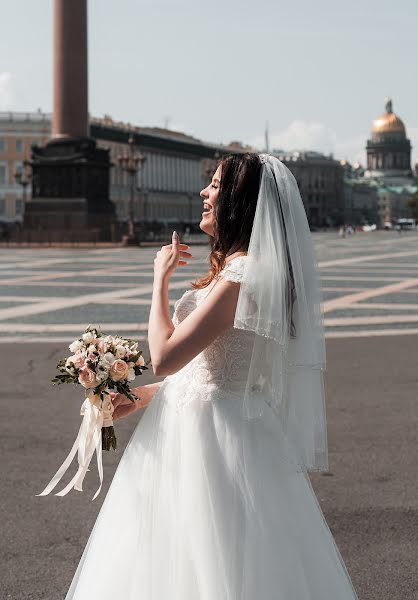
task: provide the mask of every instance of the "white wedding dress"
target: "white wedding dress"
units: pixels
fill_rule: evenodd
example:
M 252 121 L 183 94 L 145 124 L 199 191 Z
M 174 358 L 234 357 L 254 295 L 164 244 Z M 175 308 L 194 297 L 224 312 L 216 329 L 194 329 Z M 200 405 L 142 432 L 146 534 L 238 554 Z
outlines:
M 218 337 L 214 342 L 178 372 L 165 378 L 135 429 L 122 457 L 66 596 L 66 600 L 350 600 L 357 598 L 341 556 L 324 518 L 306 473 L 297 471 L 281 439 L 275 415 L 266 408 L 261 420 L 249 421 L 244 431 L 253 450 L 246 464 L 247 486 L 243 485 L 240 469 L 242 428 L 240 412 L 242 388 L 246 380 L 252 332 L 231 328 Z M 186 291 L 175 305 L 173 322 L 176 327 L 210 292 L 216 280 L 206 288 Z M 245 255 L 231 260 L 221 272 L 221 276 L 240 282 Z M 251 493 L 251 502 L 243 496 Z

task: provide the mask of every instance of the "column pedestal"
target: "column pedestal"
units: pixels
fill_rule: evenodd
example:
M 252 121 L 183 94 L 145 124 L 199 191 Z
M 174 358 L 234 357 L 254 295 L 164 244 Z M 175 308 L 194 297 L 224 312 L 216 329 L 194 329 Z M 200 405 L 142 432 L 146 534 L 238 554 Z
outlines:
M 89 137 L 87 83 L 87 9 L 86 0 L 54 0 L 54 108 L 52 124 L 52 138 L 45 147 L 33 147 L 31 161 L 32 171 L 32 199 L 25 204 L 24 229 L 30 230 L 31 237 L 49 237 L 52 231 L 59 239 L 59 232 L 72 235 L 73 240 L 87 241 L 92 232 L 92 239 L 109 240 L 111 235 L 111 223 L 116 220 L 114 206 L 109 197 L 109 177 L 111 164 L 108 150 L 97 146 L 96 141 Z
M 97 147 L 95 140 L 87 138 L 63 138 L 53 140 L 44 147 L 33 147 L 31 164 L 33 173 L 32 179 L 33 197 L 26 205 L 25 216 L 25 228 L 42 232 L 48 230 L 71 231 L 75 241 L 79 237 L 80 241 L 87 241 L 89 230 L 94 237 L 104 241 L 110 239 L 111 224 L 115 219 L 115 208 L 109 197 L 109 173 L 110 163 L 108 150 Z

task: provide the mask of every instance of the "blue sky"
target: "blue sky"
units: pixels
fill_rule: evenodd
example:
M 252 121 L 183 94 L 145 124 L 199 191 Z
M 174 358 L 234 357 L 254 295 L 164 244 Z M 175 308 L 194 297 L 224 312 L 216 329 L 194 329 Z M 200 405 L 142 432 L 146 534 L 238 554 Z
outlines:
M 227 143 L 235 139 L 263 147 L 265 121 L 269 122 L 271 146 L 287 149 L 316 149 L 343 158 L 364 160 L 364 147 L 373 120 L 383 112 L 385 95 L 393 98 L 395 111 L 404 121 L 413 144 L 414 162 L 418 157 L 418 83 L 416 76 L 418 25 L 418 3 L 414 0 L 350 0 L 299 0 L 293 3 L 288 0 L 214 0 L 205 3 L 200 0 L 151 0 L 89 0 L 89 111 L 96 116 L 110 115 L 114 118 L 145 126 L 170 126 L 209 141 Z M 1 6 L 3 30 L 0 39 L 0 110 L 52 110 L 52 0 L 14 0 Z

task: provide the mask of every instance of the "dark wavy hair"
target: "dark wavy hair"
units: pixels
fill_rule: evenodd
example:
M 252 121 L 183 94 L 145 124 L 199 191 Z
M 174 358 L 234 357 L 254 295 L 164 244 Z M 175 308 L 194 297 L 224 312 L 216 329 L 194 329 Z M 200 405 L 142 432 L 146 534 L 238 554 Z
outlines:
M 221 176 L 218 199 L 214 207 L 215 214 L 214 235 L 210 237 L 210 269 L 206 274 L 191 284 L 194 289 L 206 288 L 218 274 L 225 264 L 225 258 L 229 255 L 239 251 L 247 253 L 256 209 L 261 179 L 261 161 L 259 155 L 255 153 L 234 153 L 226 156 L 217 164 L 221 166 Z M 284 233 L 289 269 L 289 277 L 286 283 L 286 300 L 290 317 L 288 324 L 291 337 L 296 335 L 293 319 L 293 309 L 296 298 L 295 282 L 290 257 L 286 231 Z
M 238 251 L 246 252 L 248 249 L 255 213 L 260 184 L 261 172 L 261 163 L 258 153 L 235 153 L 227 155 L 217 164 L 221 166 L 221 176 L 218 199 L 214 207 L 215 220 L 214 227 L 214 236 L 210 238 L 210 269 L 208 273 L 191 284 L 194 289 L 203 288 L 210 284 L 224 266 L 226 257 Z

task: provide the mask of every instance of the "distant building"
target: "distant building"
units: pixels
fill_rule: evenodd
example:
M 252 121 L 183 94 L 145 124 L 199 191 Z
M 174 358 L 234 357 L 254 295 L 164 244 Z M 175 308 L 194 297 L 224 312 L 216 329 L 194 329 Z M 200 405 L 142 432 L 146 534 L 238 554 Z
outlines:
M 367 170 L 365 173 L 365 178 L 379 178 L 392 179 L 395 183 L 400 179 L 402 184 L 405 179 L 412 179 L 411 162 L 411 144 L 406 135 L 406 131 L 404 123 L 393 111 L 393 105 L 392 100 L 388 98 L 385 103 L 385 112 L 373 122 L 372 133 L 371 137 L 367 142 L 366 150 L 367 154 Z
M 24 169 L 23 161 L 30 158 L 32 144 L 42 145 L 50 138 L 51 124 L 50 115 L 38 111 L 31 113 L 0 112 L 0 222 L 7 223 L 22 222 L 24 209 L 24 197 L 23 188 L 16 180 L 15 173 Z M 30 197 L 30 185 L 28 185 L 28 197 Z
M 288 153 L 274 149 L 273 154 L 279 158 L 292 172 L 298 184 L 311 228 L 334 226 L 343 222 L 344 201 L 343 170 L 340 163 L 331 156 L 312 151 L 296 151 Z
M 109 118 L 91 120 L 90 132 L 100 145 L 110 148 L 112 162 L 114 166 L 111 171 L 110 195 L 116 206 L 118 219 L 122 221 L 127 220 L 130 190 L 127 175 L 118 164 L 117 157 L 126 152 L 129 135 L 133 136 L 137 148 L 146 159 L 138 173 L 137 182 L 137 201 L 135 207 L 135 219 L 144 223 L 155 222 L 180 222 L 186 225 L 200 223 L 202 210 L 202 201 L 198 193 L 206 186 L 215 166 L 214 159 L 234 150 L 229 147 L 206 143 L 186 134 L 160 128 L 135 127 L 129 124 L 115 122 Z
M 137 149 L 146 159 L 137 175 L 135 202 L 135 221 L 145 223 L 173 223 L 195 226 L 201 221 L 202 203 L 198 192 L 206 186 L 215 166 L 216 158 L 231 152 L 252 152 L 257 150 L 236 140 L 227 146 L 208 143 L 186 134 L 162 128 L 138 127 L 128 123 L 114 121 L 109 115 L 101 119 L 90 118 L 90 135 L 95 138 L 100 146 L 109 148 L 113 166 L 110 172 L 110 198 L 115 204 L 117 220 L 122 223 L 127 222 L 130 191 L 130 184 L 127 174 L 118 163 L 118 156 L 127 153 L 129 136 L 133 135 Z M 342 164 L 330 156 L 311 151 L 298 151 L 288 152 L 275 149 L 272 153 L 285 163 L 294 174 L 299 186 L 311 228 L 339 225 L 347 219 L 347 206 L 367 205 L 365 193 L 355 191 L 354 198 L 345 199 L 343 179 L 347 174 Z M 15 178 L 15 173 L 22 168 L 23 161 L 31 158 L 31 144 L 44 145 L 51 136 L 51 115 L 39 112 L 30 113 L 0 112 L 0 223 L 14 223 L 23 221 L 24 197 L 23 188 Z M 26 200 L 31 201 L 31 184 L 26 187 Z M 364 209 L 355 209 L 359 219 L 363 219 Z
M 343 222 L 346 224 L 356 225 L 379 224 L 379 199 L 377 187 L 370 185 L 370 182 L 364 182 L 364 170 L 358 162 L 352 165 L 346 160 L 340 161 L 344 174 L 344 215 Z
M 398 219 L 407 218 L 411 215 L 410 200 L 418 189 L 417 182 L 411 169 L 411 144 L 406 134 L 406 129 L 402 120 L 394 113 L 392 100 L 386 99 L 384 114 L 373 121 L 371 136 L 366 145 L 367 159 L 367 166 L 366 170 L 361 169 L 358 165 L 352 166 L 346 161 L 341 161 L 344 170 L 345 188 L 345 201 L 344 206 L 345 222 L 356 224 L 376 223 L 379 227 L 390 227 L 396 225 Z
M 127 221 L 130 186 L 127 173 L 118 165 L 117 157 L 127 152 L 129 135 L 133 136 L 138 150 L 147 158 L 142 168 L 138 173 L 136 190 L 135 211 L 136 220 L 146 222 L 197 224 L 201 221 L 202 205 L 199 193 L 206 185 L 215 167 L 217 158 L 230 152 L 247 151 L 251 149 L 235 142 L 230 146 L 210 144 L 182 133 L 160 128 L 136 127 L 130 124 L 113 121 L 109 116 L 102 119 L 91 118 L 90 123 L 90 134 L 101 146 L 109 148 L 113 165 L 110 176 L 110 196 L 116 207 L 117 219 L 122 222 Z M 32 144 L 44 145 L 51 137 L 51 114 L 39 113 L 0 112 L 0 223 L 17 223 L 22 221 L 24 208 L 24 193 L 15 176 L 16 171 L 23 170 L 23 160 L 30 160 Z M 26 201 L 31 200 L 31 184 L 26 187 Z

